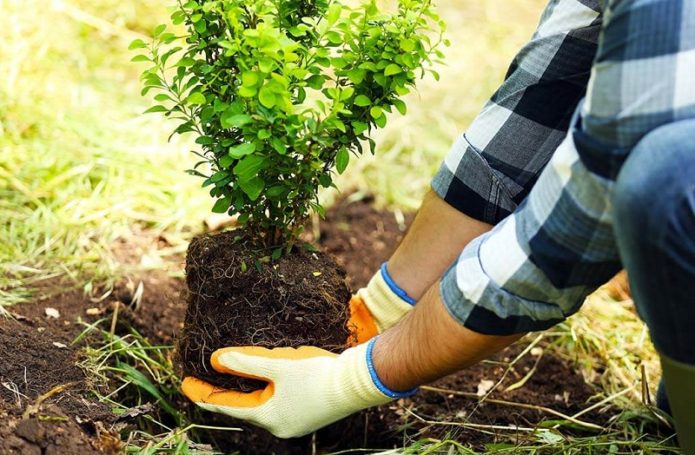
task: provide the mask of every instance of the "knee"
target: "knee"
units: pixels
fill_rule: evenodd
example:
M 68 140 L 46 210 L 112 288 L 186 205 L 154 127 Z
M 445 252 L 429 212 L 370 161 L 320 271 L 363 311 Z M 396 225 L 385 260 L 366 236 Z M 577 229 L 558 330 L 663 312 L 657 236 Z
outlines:
M 656 129 L 644 136 L 634 148 L 619 173 L 613 195 L 613 204 L 616 228 L 628 225 L 637 226 L 642 235 L 647 235 L 657 230 L 661 232 L 672 224 L 673 218 L 682 215 L 683 204 L 693 197 L 695 166 L 695 119 L 671 123 Z

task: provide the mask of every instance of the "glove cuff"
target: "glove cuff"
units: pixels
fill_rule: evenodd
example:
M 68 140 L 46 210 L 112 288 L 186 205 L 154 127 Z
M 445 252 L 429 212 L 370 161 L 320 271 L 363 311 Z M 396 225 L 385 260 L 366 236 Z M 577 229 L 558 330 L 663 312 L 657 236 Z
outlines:
M 415 303 L 415 300 L 396 284 L 388 272 L 386 263 L 384 263 L 365 288 L 360 289 L 356 294 L 361 298 L 376 322 L 380 333 L 391 327 L 407 313 L 410 311 Z
M 404 398 L 409 397 L 417 393 L 418 389 L 417 387 L 404 391 L 394 391 L 384 384 L 379 377 L 373 364 L 373 349 L 375 342 L 378 337 L 374 337 L 367 343 L 366 356 L 366 361 L 368 370 L 373 383 L 380 392 L 392 399 Z
M 370 341 L 344 351 L 340 359 L 343 366 L 335 379 L 337 395 L 333 407 L 342 408 L 350 413 L 370 407 L 385 404 L 395 399 L 410 396 L 415 393 L 416 389 L 404 392 L 393 391 L 384 384 L 378 376 L 373 366 L 372 353 L 375 337 Z
M 387 264 L 385 261 L 380 268 L 380 272 L 383 279 L 391 291 L 402 300 L 412 306 L 416 305 L 416 300 L 409 296 L 407 292 L 400 287 L 396 283 L 388 272 Z

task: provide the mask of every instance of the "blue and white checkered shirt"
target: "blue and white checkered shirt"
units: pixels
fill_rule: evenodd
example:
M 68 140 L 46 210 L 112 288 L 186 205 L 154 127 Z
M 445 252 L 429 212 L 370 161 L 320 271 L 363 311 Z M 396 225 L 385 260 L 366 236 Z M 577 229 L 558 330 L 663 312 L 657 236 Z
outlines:
M 443 199 L 472 217 L 497 225 L 491 232 L 471 242 L 441 280 L 440 291 L 449 313 L 465 326 L 479 333 L 501 335 L 546 329 L 577 311 L 587 295 L 617 272 L 621 267 L 612 227 L 611 198 L 615 180 L 632 148 L 649 132 L 667 123 L 695 117 L 695 0 L 551 0 L 531 41 L 518 53 L 503 84 L 467 131 L 456 143 L 433 181 L 433 188 Z

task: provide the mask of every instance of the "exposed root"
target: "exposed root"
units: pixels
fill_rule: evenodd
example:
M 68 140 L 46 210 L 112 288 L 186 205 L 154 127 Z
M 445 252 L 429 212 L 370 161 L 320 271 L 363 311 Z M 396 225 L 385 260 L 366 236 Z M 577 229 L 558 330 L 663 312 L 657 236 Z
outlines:
M 346 324 L 348 316 L 347 304 L 350 294 L 344 282 L 345 273 L 325 254 L 305 252 L 301 247 L 274 263 L 264 263 L 259 271 L 254 265 L 258 258 L 243 244 L 235 240 L 240 235 L 235 231 L 197 237 L 191 242 L 187 255 L 186 269 L 188 289 L 188 305 L 184 330 L 180 338 L 178 353 L 185 375 L 193 375 L 219 386 L 247 391 L 260 388 L 264 385 L 258 381 L 221 375 L 215 372 L 209 363 L 210 355 L 217 349 L 228 346 L 250 345 L 268 347 L 313 345 L 336 352 L 344 350 L 349 334 Z

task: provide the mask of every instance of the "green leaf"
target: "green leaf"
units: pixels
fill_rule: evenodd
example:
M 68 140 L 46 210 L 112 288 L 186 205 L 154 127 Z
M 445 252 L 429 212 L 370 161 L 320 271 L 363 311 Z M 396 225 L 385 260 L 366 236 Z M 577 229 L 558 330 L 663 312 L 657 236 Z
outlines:
M 256 149 L 256 145 L 253 143 L 245 143 L 235 146 L 229 148 L 228 154 L 233 158 L 239 159 L 254 152 Z
M 205 96 L 200 92 L 196 92 L 198 91 L 192 93 L 188 96 L 186 100 L 188 104 L 195 105 L 200 105 L 205 104 L 206 100 Z
M 214 183 L 218 182 L 228 177 L 229 176 L 228 172 L 224 171 L 218 171 L 210 177 L 210 182 Z
M 267 190 L 268 197 L 275 198 L 282 196 L 287 192 L 287 188 L 283 185 L 275 185 Z
M 219 166 L 224 169 L 227 169 L 236 159 L 228 154 L 223 156 L 219 159 Z
M 198 144 L 203 145 L 210 145 L 214 143 L 214 139 L 212 137 L 206 136 L 200 136 L 194 141 Z
M 265 162 L 265 158 L 257 155 L 251 155 L 242 159 L 233 169 L 234 173 L 238 176 L 240 180 L 249 180 L 255 177 L 259 170 L 264 166 Z
M 329 8 L 325 16 L 326 19 L 330 25 L 332 25 L 336 23 L 340 16 L 341 11 L 342 7 L 339 3 L 333 3 Z
M 150 62 L 152 61 L 151 58 L 145 55 L 141 54 L 135 56 L 129 61 L 134 62 Z
M 207 29 L 207 25 L 205 21 L 200 21 L 193 24 L 196 31 L 197 32 L 200 34 L 204 33 Z
M 154 100 L 155 98 L 155 101 L 163 102 L 166 101 L 173 101 L 169 95 L 162 93 L 155 95 Z
M 255 201 L 260 195 L 263 190 L 265 183 L 260 177 L 256 177 L 249 180 L 238 181 L 238 183 L 241 188 L 247 195 L 252 201 Z
M 220 117 L 220 123 L 222 127 L 226 129 L 234 127 L 238 128 L 243 126 L 251 122 L 253 118 L 249 115 L 243 114 L 234 114 L 234 109 L 227 109 Z
M 343 42 L 343 38 L 341 34 L 335 31 L 330 31 L 326 33 L 326 37 L 330 43 L 335 44 L 340 44 Z
M 363 122 L 355 121 L 352 124 L 354 134 L 358 136 L 365 132 L 368 128 L 368 124 Z
M 259 60 L 258 64 L 261 71 L 265 73 L 269 73 L 273 70 L 274 66 L 274 62 L 269 58 L 266 58 Z
M 156 105 L 152 107 L 143 112 L 145 113 L 149 113 L 164 112 L 168 112 L 169 108 L 168 110 L 165 106 L 160 105 Z
M 393 103 L 397 110 L 398 110 L 400 114 L 405 115 L 407 112 L 407 108 L 405 102 L 399 99 L 395 99 Z
M 219 199 L 217 200 L 212 209 L 213 214 L 214 213 L 226 213 L 229 208 L 231 205 L 231 198 L 227 197 L 223 197 L 225 198 Z
M 384 71 L 384 75 L 386 76 L 390 76 L 398 74 L 402 72 L 402 68 L 398 65 L 392 63 L 387 66 Z
M 259 95 L 259 100 L 263 106 L 269 109 L 273 108 L 276 104 L 276 97 L 274 93 L 267 85 L 261 88 Z
M 346 148 L 342 148 L 337 152 L 336 159 L 336 169 L 340 175 L 345 171 L 349 162 L 349 153 Z
M 403 51 L 407 52 L 411 52 L 415 49 L 416 45 L 415 41 L 411 39 L 402 39 L 400 42 L 400 47 Z
M 164 24 L 159 24 L 153 31 L 153 37 L 157 37 L 166 29 L 166 25 Z
M 307 84 L 310 88 L 317 90 L 319 90 L 322 88 L 325 81 L 325 77 L 321 75 L 314 75 L 305 80 Z
M 243 86 L 250 87 L 255 86 L 257 83 L 259 79 L 259 75 L 255 72 L 248 71 L 242 73 L 242 82 Z
M 358 95 L 355 99 L 353 103 L 358 106 L 363 107 L 370 106 L 371 104 L 371 100 L 365 95 Z
M 128 48 L 130 50 L 145 48 L 147 47 L 147 44 L 141 39 L 134 39 L 130 44 Z
M 186 67 L 193 66 L 196 62 L 193 58 L 187 57 L 185 57 L 178 61 L 178 63 L 174 66 L 179 67 Z
M 370 110 L 370 114 L 374 120 L 375 119 L 380 118 L 382 115 L 383 117 L 383 111 L 381 107 L 379 106 L 372 106 Z
M 348 99 L 352 97 L 355 91 L 353 87 L 345 87 L 340 93 L 339 98 L 340 102 Z
M 327 188 L 331 186 L 332 182 L 331 176 L 328 174 L 321 174 L 319 177 L 319 181 L 322 187 Z
M 366 71 L 362 69 L 353 69 L 347 72 L 347 76 L 350 80 L 352 82 L 355 84 L 361 84 L 365 78 L 366 75 Z
M 256 95 L 257 91 L 258 90 L 254 87 L 249 87 L 243 86 L 238 89 L 238 91 L 239 95 L 245 98 L 250 98 Z
M 279 138 L 275 137 L 271 139 L 271 145 L 275 151 L 276 151 L 283 156 L 286 152 L 286 147 L 284 143 Z

